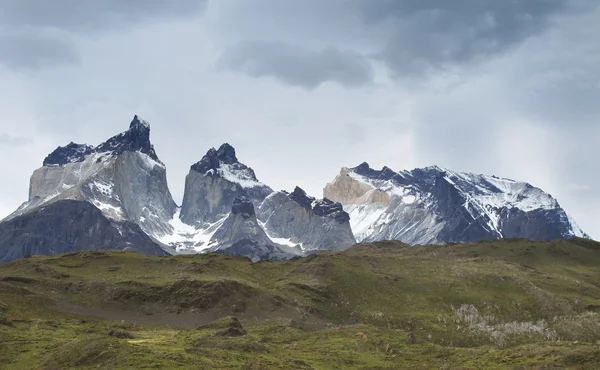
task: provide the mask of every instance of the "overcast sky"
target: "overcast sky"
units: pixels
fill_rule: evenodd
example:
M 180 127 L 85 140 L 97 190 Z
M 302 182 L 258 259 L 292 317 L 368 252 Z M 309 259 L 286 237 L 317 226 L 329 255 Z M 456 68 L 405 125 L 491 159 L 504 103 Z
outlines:
M 29 177 L 50 151 L 71 141 L 95 145 L 126 129 L 134 113 L 152 123 L 152 139 L 159 157 L 167 164 L 170 189 L 177 201 L 181 201 L 185 174 L 211 148 L 227 141 L 237 149 L 239 160 L 254 168 L 259 179 L 276 189 L 291 190 L 297 184 L 317 197 L 343 166 L 354 166 L 365 161 L 378 168 L 385 165 L 397 170 L 436 164 L 450 169 L 501 176 L 529 182 L 552 194 L 590 236 L 600 240 L 600 0 L 199 0 L 98 0 L 0 0 L 0 174 L 0 217 L 11 212 L 27 199 Z

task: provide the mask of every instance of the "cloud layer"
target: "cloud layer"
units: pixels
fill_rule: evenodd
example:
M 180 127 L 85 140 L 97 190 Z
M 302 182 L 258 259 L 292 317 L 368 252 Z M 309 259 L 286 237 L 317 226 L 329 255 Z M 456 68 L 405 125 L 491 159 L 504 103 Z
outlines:
M 222 55 L 219 61 L 219 65 L 225 68 L 233 70 L 239 70 L 251 76 L 258 77 L 269 76 L 274 77 L 285 83 L 312 89 L 327 81 L 333 81 L 350 88 L 363 86 L 371 82 L 373 72 L 371 66 L 364 56 L 350 51 L 342 51 L 334 47 L 329 47 L 319 51 L 315 51 L 282 43 L 256 42 L 246 42 L 230 48 Z

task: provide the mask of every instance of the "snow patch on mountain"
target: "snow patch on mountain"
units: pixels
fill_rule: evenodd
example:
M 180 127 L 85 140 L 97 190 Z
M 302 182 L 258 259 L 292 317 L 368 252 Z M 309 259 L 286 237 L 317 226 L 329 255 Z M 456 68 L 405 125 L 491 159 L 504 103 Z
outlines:
M 181 209 L 179 207 L 173 217 L 169 222 L 173 229 L 172 233 L 163 235 L 156 238 L 161 243 L 174 249 L 175 252 L 183 254 L 196 253 L 200 253 L 209 247 L 209 243 L 213 235 L 223 223 L 227 217 L 221 219 L 214 223 L 199 229 L 197 229 L 193 226 L 185 223 L 181 221 L 180 216 Z
M 380 204 L 370 204 L 366 205 L 349 205 L 344 207 L 345 211 L 350 215 L 350 224 L 357 241 L 361 241 L 365 239 L 370 235 L 373 234 L 378 226 L 385 224 L 386 220 L 383 216 L 387 208 L 388 207 Z
M 140 151 L 136 152 L 140 154 L 140 157 L 145 165 L 149 170 L 153 170 L 156 166 L 157 167 L 164 169 L 166 168 L 164 164 L 160 162 L 155 160 L 148 155 Z
M 260 187 L 265 185 L 257 180 L 252 170 L 251 169 L 237 166 L 231 164 L 221 163 L 219 168 L 217 170 L 219 175 L 230 182 L 239 184 L 244 188 Z

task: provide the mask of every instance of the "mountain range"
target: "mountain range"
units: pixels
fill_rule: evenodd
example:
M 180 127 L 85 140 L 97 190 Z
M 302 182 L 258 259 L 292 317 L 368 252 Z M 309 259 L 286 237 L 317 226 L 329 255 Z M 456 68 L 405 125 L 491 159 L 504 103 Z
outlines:
M 312 197 L 299 187 L 290 192 L 276 191 L 259 181 L 253 169 L 238 160 L 235 149 L 229 144 L 209 149 L 200 161 L 192 165 L 186 179 L 182 205 L 175 204 L 167 183 L 166 166 L 160 160 L 150 140 L 150 125 L 135 115 L 128 130 L 96 146 L 72 143 L 56 149 L 44 159 L 42 167 L 34 171 L 30 180 L 29 199 L 0 223 L 0 261 L 8 261 L 31 254 L 53 255 L 76 250 L 114 249 L 131 250 L 154 255 L 216 252 L 245 256 L 254 261 L 286 259 L 306 255 L 318 250 L 342 251 L 361 241 L 397 240 L 410 244 L 439 244 L 508 238 L 522 238 L 545 240 L 587 236 L 566 213 L 552 196 L 529 184 L 502 178 L 450 171 L 436 166 L 397 172 L 387 167 L 377 170 L 365 163 L 353 168 L 343 168 L 337 177 L 325 186 L 323 200 Z

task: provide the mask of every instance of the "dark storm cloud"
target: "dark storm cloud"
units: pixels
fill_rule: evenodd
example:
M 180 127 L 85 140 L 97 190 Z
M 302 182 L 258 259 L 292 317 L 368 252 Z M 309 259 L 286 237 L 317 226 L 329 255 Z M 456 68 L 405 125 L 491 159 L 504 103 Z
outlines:
M 286 80 L 298 81 L 296 68 L 301 68 L 306 61 L 298 58 L 307 57 L 310 52 L 302 48 L 307 44 L 333 45 L 357 52 L 349 63 L 365 65 L 372 59 L 382 60 L 394 76 L 419 78 L 440 71 L 461 69 L 476 63 L 492 59 L 547 29 L 554 18 L 581 8 L 577 4 L 586 4 L 585 0 L 380 0 L 279 1 L 256 0 L 250 3 L 239 2 L 226 20 L 230 31 L 245 41 L 268 42 L 268 46 L 260 44 L 253 52 L 247 45 L 237 51 L 238 63 L 232 66 L 244 65 L 249 60 L 254 61 L 260 72 L 250 73 L 256 76 L 273 75 Z M 281 46 L 284 57 L 277 56 L 277 62 L 271 62 Z M 275 33 L 268 31 L 278 26 L 282 31 Z M 268 49 L 265 58 L 258 55 L 264 49 Z M 312 60 L 324 60 L 324 56 L 314 56 Z M 323 80 L 328 80 L 329 73 L 322 73 Z M 318 85 L 317 81 L 310 81 L 311 86 Z M 282 66 L 281 63 L 290 63 L 289 67 Z M 291 45 L 299 45 L 295 51 Z M 277 42 L 287 44 L 275 46 Z M 269 72 L 268 67 L 276 69 Z
M 328 47 L 320 51 L 316 51 L 305 48 L 277 42 L 245 42 L 229 48 L 221 57 L 217 63 L 220 67 L 243 72 L 251 76 L 258 77 L 269 76 L 291 85 L 301 86 L 308 89 L 312 89 L 327 81 L 333 81 L 350 88 L 364 86 L 372 80 L 372 69 L 368 61 L 361 55 L 354 52 L 340 50 L 334 47 Z
M 0 35 L 0 64 L 15 70 L 32 70 L 66 64 L 73 64 L 77 62 L 79 57 L 71 45 L 61 40 L 50 37 L 27 34 L 27 35 Z
M 203 9 L 207 0 L 178 0 L 174 1 L 158 0 L 103 0 L 99 1 L 73 0 L 0 0 L 0 23 L 12 27 L 31 27 L 36 28 L 41 27 L 54 28 L 74 32 L 85 31 L 94 31 L 118 27 L 126 27 L 136 22 L 154 18 L 167 18 L 193 14 Z
M 564 12 L 568 7 L 569 2 L 564 0 L 515 0 L 509 1 L 487 0 L 405 0 L 401 1 L 389 0 L 372 1 L 360 0 L 357 4 L 366 23 L 372 25 L 382 25 L 390 30 L 390 38 L 388 44 L 378 55 L 396 75 L 416 75 L 478 61 L 501 53 L 543 30 L 548 24 L 552 16 Z

